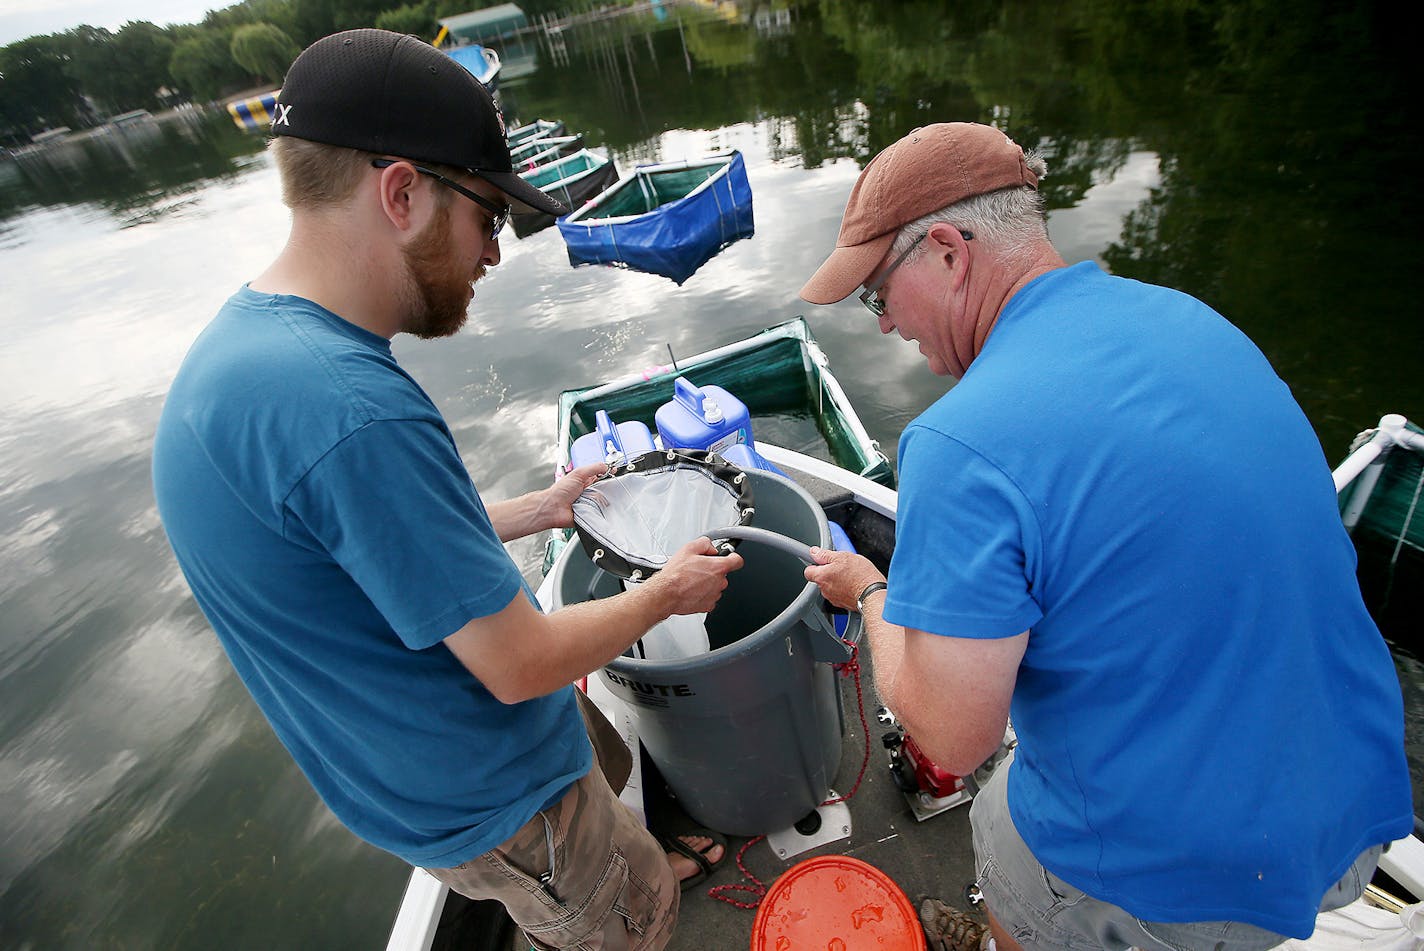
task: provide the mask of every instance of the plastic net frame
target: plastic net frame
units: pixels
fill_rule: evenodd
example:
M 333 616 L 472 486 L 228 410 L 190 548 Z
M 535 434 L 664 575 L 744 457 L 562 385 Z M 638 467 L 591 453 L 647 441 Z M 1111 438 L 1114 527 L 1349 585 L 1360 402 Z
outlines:
M 606 475 L 588 487 L 573 504 L 575 528 L 585 553 L 595 565 L 620 579 L 643 581 L 664 567 L 669 556 L 687 542 L 720 528 L 749 525 L 754 513 L 751 481 L 742 470 L 715 453 L 703 450 L 675 449 L 644 453 L 610 469 Z M 730 552 L 735 543 L 724 540 L 718 547 Z

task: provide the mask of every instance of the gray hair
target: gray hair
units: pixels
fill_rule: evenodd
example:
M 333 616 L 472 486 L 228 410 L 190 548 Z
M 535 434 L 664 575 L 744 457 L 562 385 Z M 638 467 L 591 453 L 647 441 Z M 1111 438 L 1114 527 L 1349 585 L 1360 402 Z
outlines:
M 975 238 L 1009 256 L 1047 239 L 1046 216 L 1043 198 L 1037 189 L 1022 186 L 1002 189 L 974 196 L 925 215 L 902 226 L 892 244 L 891 258 L 898 257 L 937 223 L 944 223 L 972 233 Z M 1042 180 L 1047 174 L 1047 162 L 1037 150 L 1028 150 L 1025 155 L 1026 166 Z M 908 264 L 925 251 L 925 245 L 921 242 L 904 262 Z

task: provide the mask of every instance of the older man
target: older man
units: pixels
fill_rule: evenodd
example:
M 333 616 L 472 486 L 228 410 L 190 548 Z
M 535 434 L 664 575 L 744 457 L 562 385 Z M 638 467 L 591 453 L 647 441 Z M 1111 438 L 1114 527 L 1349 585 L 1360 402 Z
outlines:
M 851 192 L 835 250 L 801 291 L 811 303 L 838 302 L 857 289 L 884 332 L 915 341 L 933 373 L 957 378 L 953 388 L 907 427 L 900 441 L 897 546 L 887 580 L 859 556 L 822 552 L 806 573 L 835 604 L 864 610 L 879 691 L 930 755 L 953 772 L 969 773 L 998 747 L 1011 713 L 1019 741 L 1015 759 L 984 788 L 971 810 L 978 870 L 997 947 L 1261 949 L 1312 932 L 1317 911 L 1353 900 L 1370 876 L 1382 844 L 1411 831 L 1412 807 L 1402 740 L 1402 700 L 1389 653 L 1361 601 L 1326 462 L 1307 420 L 1257 347 L 1209 307 L 1179 292 L 1106 275 L 1091 261 L 1067 267 L 1048 239 L 1038 185 L 1046 166 L 990 126 L 952 122 L 915 130 L 871 161 Z
M 270 266 L 229 300 L 186 356 L 163 411 L 154 449 L 154 483 L 162 521 L 194 595 L 270 724 L 329 807 L 358 836 L 430 871 L 466 896 L 499 899 L 538 947 L 661 948 L 671 935 L 678 904 L 677 874 L 660 847 L 618 801 L 593 756 L 571 681 L 607 662 L 663 618 L 710 610 L 741 559 L 717 557 L 706 538 L 688 545 L 654 578 L 628 594 L 543 615 L 501 542 L 572 522 L 571 502 L 603 466 L 579 469 L 548 489 L 486 507 L 472 485 L 450 432 L 433 402 L 393 358 L 389 339 L 402 332 L 428 338 L 454 334 L 465 321 L 474 281 L 500 261 L 499 235 L 514 200 L 556 214 L 562 207 L 513 173 L 500 116 L 487 92 L 455 61 L 412 37 L 359 29 L 320 40 L 293 62 L 276 109 L 272 149 L 293 220 L 288 244 Z M 720 847 L 701 837 L 683 845 L 699 861 L 716 861 Z

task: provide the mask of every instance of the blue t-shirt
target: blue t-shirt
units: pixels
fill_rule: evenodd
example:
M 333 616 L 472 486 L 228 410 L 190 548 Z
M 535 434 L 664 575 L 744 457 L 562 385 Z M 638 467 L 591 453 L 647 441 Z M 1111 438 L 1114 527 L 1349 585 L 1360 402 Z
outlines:
M 1108 275 L 1086 262 L 1040 276 L 1012 298 L 962 381 L 906 428 L 900 443 L 898 527 L 885 617 L 894 623 L 942 635 L 993 639 L 1031 631 L 1010 708 L 1020 745 L 1008 779 L 1009 810 L 1023 839 L 1046 868 L 1073 885 L 1148 921 L 1238 920 L 1296 937 L 1310 935 L 1322 895 L 1365 848 L 1405 835 L 1413 828 L 1401 695 L 1389 651 L 1362 603 L 1354 573 L 1355 553 L 1338 516 L 1332 481 L 1317 438 L 1285 386 L 1256 347 L 1230 323 L 1188 295 Z
M 356 835 L 416 865 L 449 868 L 498 845 L 590 768 L 593 756 L 571 689 L 514 705 L 499 703 L 441 642 L 472 619 L 494 614 L 529 591 L 492 527 L 445 423 L 431 400 L 395 362 L 388 342 L 299 297 L 264 295 L 243 287 L 193 344 L 168 395 L 154 446 L 154 485 L 161 518 L 186 579 L 241 677 L 277 734 L 327 805 Z

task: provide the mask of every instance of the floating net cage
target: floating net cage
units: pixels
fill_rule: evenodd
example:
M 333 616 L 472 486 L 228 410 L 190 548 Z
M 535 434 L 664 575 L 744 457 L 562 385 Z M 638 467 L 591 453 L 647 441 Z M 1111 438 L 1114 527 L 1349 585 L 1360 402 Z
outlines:
M 1371 489 L 1358 522 L 1351 531 L 1358 555 L 1358 576 L 1362 594 L 1382 633 L 1397 645 L 1424 657 L 1424 638 L 1419 637 L 1419 592 L 1424 592 L 1424 454 L 1396 446 L 1386 453 L 1378 482 Z M 1340 497 L 1342 511 L 1356 502 L 1356 496 L 1367 487 L 1363 478 L 1357 479 Z M 1414 432 L 1424 432 L 1411 422 L 1407 427 Z

